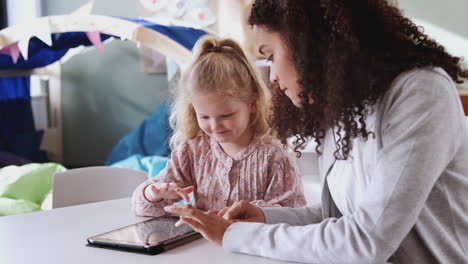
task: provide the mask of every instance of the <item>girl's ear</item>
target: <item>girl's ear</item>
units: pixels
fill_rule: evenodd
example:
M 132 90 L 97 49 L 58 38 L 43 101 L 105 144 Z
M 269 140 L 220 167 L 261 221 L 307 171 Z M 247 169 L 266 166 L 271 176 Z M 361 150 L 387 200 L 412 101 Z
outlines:
M 256 112 L 257 111 L 256 102 L 252 102 L 251 104 L 251 108 L 250 111 L 252 112 Z

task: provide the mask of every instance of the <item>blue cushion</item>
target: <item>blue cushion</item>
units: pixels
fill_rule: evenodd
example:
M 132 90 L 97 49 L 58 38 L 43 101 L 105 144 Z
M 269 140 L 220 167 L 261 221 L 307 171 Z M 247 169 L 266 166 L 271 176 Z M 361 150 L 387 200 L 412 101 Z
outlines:
M 111 165 L 115 163 L 126 159 L 136 154 L 143 156 L 169 156 L 170 152 L 169 141 L 172 131 L 169 124 L 169 119 L 170 105 L 167 103 L 162 103 L 156 107 L 151 116 L 147 118 L 136 128 L 118 142 L 109 155 L 105 165 Z

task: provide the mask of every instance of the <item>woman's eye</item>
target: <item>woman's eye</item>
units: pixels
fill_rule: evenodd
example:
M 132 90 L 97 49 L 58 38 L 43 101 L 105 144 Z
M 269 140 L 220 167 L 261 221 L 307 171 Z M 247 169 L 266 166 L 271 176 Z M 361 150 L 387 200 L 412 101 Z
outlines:
M 201 119 L 206 120 L 210 118 L 207 116 L 202 116 Z
M 273 55 L 271 55 L 267 58 L 267 62 L 272 62 L 273 60 Z

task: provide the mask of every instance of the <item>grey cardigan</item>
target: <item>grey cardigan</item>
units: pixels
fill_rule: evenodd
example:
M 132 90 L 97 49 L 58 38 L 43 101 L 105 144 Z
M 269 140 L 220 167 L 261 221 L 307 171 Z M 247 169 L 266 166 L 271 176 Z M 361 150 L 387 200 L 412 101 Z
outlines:
M 391 87 L 377 104 L 375 135 L 378 143 L 377 160 L 372 169 L 372 179 L 364 195 L 365 199 L 351 215 L 342 216 L 334 203 L 329 191 L 326 178 L 334 160 L 333 156 L 335 145 L 333 137 L 328 134 L 324 141 L 320 163 L 320 170 L 322 189 L 322 203 L 308 208 L 263 208 L 268 224 L 250 223 L 235 223 L 230 226 L 223 237 L 223 247 L 228 250 L 283 260 L 300 262 L 317 263 L 468 263 L 468 130 L 459 97 L 454 84 L 446 72 L 439 68 L 423 68 L 409 71 L 399 75 L 393 82 Z

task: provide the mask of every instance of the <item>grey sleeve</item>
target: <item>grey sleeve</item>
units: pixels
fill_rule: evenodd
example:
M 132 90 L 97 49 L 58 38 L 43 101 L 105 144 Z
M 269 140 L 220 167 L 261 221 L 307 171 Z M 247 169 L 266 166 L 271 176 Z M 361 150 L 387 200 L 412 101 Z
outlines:
M 420 73 L 416 73 L 401 81 L 398 87 L 392 87 L 381 102 L 383 110 L 381 137 L 383 146 L 377 154 L 377 159 L 368 188 L 354 213 L 340 218 L 328 218 L 319 223 L 302 226 L 294 226 L 286 224 L 235 223 L 228 228 L 223 239 L 223 247 L 228 250 L 282 260 L 313 263 L 385 263 L 395 251 L 416 222 L 432 189 L 433 185 L 454 156 L 461 143 L 461 138 L 458 132 L 464 124 L 461 120 L 459 100 L 454 84 L 441 74 L 426 71 Z M 269 222 L 288 221 L 286 217 L 287 213 L 274 213 L 266 212 Z M 306 223 L 304 219 L 290 223 Z
M 282 207 L 266 207 L 261 209 L 265 213 L 266 222 L 269 224 L 283 223 L 287 223 L 291 225 L 305 225 L 315 223 L 319 223 L 322 219 L 322 212 L 320 204 L 316 204 L 309 207 L 296 208 Z

